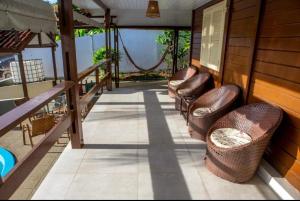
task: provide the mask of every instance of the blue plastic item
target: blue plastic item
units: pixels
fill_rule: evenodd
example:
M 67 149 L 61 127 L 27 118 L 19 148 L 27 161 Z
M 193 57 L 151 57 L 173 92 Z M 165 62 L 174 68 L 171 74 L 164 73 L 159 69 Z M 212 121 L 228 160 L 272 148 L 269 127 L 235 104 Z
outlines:
M 2 178 L 6 176 L 14 167 L 16 163 L 16 160 L 14 155 L 9 151 L 1 147 L 0 148 L 0 175 Z

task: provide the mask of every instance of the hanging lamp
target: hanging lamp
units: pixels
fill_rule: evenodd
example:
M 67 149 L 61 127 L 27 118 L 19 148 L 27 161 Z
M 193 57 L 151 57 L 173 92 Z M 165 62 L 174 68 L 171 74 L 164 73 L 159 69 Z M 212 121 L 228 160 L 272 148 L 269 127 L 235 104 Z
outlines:
M 157 0 L 149 0 L 149 2 L 147 10 L 146 16 L 150 18 L 159 18 L 160 16 L 159 4 Z

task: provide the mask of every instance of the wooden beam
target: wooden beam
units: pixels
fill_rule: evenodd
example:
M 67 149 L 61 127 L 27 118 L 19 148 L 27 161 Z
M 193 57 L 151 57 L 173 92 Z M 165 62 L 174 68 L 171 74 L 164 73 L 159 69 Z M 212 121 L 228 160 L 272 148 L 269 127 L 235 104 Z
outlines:
M 97 15 L 93 16 L 90 16 L 90 18 L 105 18 L 105 16 L 103 15 Z M 111 16 L 111 18 L 117 18 L 117 16 Z
M 193 49 L 194 45 L 193 46 L 194 40 L 194 31 L 195 23 L 194 25 L 195 21 L 195 10 L 193 10 L 192 15 L 192 23 L 191 32 L 191 36 L 190 51 L 190 57 L 189 66 L 192 66 Z
M 255 29 L 256 27 L 254 34 L 251 38 L 250 49 L 250 54 L 249 58 L 250 62 L 250 67 L 248 72 L 247 75 L 248 76 L 247 83 L 245 90 L 246 94 L 244 98 L 244 102 L 247 103 L 248 101 L 249 96 L 251 87 L 251 82 L 254 69 L 255 65 L 257 44 L 258 44 L 258 37 L 260 30 L 260 22 L 263 11 L 263 5 L 265 4 L 265 0 L 256 0 L 257 10 L 256 8 L 255 15 Z
M 191 30 L 191 26 L 169 26 L 167 25 L 163 26 L 165 25 L 157 26 L 152 26 L 136 25 L 130 25 L 126 26 L 122 25 L 118 25 L 118 28 L 125 29 L 135 29 L 152 30 L 175 30 L 173 29 L 182 30 Z
M 18 53 L 18 60 L 20 72 L 21 79 L 22 83 L 23 93 L 24 96 L 28 101 L 29 97 L 27 86 L 27 82 L 25 73 L 25 69 L 23 59 L 22 53 Z
M 92 89 L 83 96 L 80 101 L 80 105 L 81 109 L 84 109 L 92 100 L 97 94 L 102 87 L 103 89 L 103 86 L 105 86 L 106 81 L 109 77 L 109 76 L 108 72 L 100 82 L 99 80 L 99 83 L 92 87 Z
M 100 7 L 105 11 L 109 9 L 103 2 L 102 0 L 93 0 L 95 4 L 96 4 Z
M 32 116 L 48 103 L 59 95 L 73 86 L 73 82 L 63 82 L 46 92 L 45 92 L 38 96 L 33 98 L 16 108 L 1 116 L 0 117 L 0 137 L 4 135 L 9 131 L 13 129 L 17 126 L 22 122 Z
M 224 84 L 224 80 L 225 66 L 226 54 L 228 50 L 227 45 L 228 37 L 229 33 L 229 29 L 232 15 L 231 17 L 232 12 L 232 0 L 227 0 L 227 6 L 226 4 L 227 11 L 225 16 L 225 20 L 224 33 L 223 38 L 222 51 L 221 55 L 220 72 L 220 76 L 219 80 L 220 86 Z
M 56 60 L 55 51 L 56 48 L 52 46 L 51 48 L 52 60 L 53 67 L 54 79 L 54 85 L 57 85 L 57 81 L 58 77 L 57 70 Z
M 175 74 L 178 70 L 178 48 L 179 34 L 179 30 L 175 29 L 174 31 L 173 44 L 173 62 L 172 75 L 176 75 Z
M 100 63 L 96 64 L 95 64 L 92 66 L 83 71 L 78 74 L 78 80 L 79 82 L 86 78 L 88 76 L 92 73 L 96 71 L 96 69 L 107 63 L 107 60 L 103 60 Z
M 62 55 L 64 67 L 64 76 L 66 81 L 74 81 L 74 86 L 68 91 L 67 96 L 68 104 L 72 112 L 73 110 L 73 120 L 71 128 L 71 138 L 72 148 L 78 148 L 76 149 L 82 148 L 84 143 L 83 138 L 82 124 L 81 117 L 81 111 L 79 103 L 80 99 L 79 94 L 79 86 L 77 68 L 76 50 L 75 43 L 74 28 L 73 9 L 72 0 L 59 0 L 59 13 L 60 21 L 59 19 L 60 26 L 60 30 L 62 42 Z
M 106 73 L 109 73 L 109 78 L 107 80 L 107 90 L 111 91 L 112 89 L 112 77 L 111 60 L 111 33 L 110 28 L 111 30 L 111 24 L 110 9 L 107 9 L 105 13 L 105 35 L 106 53 L 107 64 L 106 67 Z

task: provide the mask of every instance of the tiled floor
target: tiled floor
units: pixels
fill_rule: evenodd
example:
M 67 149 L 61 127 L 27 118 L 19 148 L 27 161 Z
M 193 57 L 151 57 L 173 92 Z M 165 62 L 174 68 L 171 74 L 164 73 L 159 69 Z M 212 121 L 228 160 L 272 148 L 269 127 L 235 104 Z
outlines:
M 210 173 L 204 166 L 203 161 L 206 145 L 189 137 L 185 121 L 174 108 L 173 100 L 168 97 L 166 87 L 157 85 L 149 87 L 137 88 L 123 88 L 108 92 L 102 96 L 94 107 L 84 123 L 85 148 L 81 150 L 73 150 L 67 147 L 39 188 L 33 198 L 38 199 L 186 199 L 279 199 L 257 176 L 246 184 L 234 184 L 223 180 Z

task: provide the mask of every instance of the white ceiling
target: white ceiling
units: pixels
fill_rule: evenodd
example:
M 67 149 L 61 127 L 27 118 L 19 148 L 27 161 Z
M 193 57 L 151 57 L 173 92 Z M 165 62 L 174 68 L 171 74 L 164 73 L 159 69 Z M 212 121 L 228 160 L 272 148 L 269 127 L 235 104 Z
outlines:
M 146 11 L 148 4 L 148 0 L 102 0 L 105 5 L 111 9 L 111 15 L 117 16 L 117 20 L 114 22 L 121 26 L 191 26 L 192 18 L 192 10 L 193 10 L 205 4 L 211 0 L 158 0 L 160 8 L 161 18 L 153 19 L 145 17 Z M 81 8 L 89 10 L 93 15 L 104 15 L 104 10 L 102 9 L 96 4 L 91 0 L 73 0 L 72 2 Z

